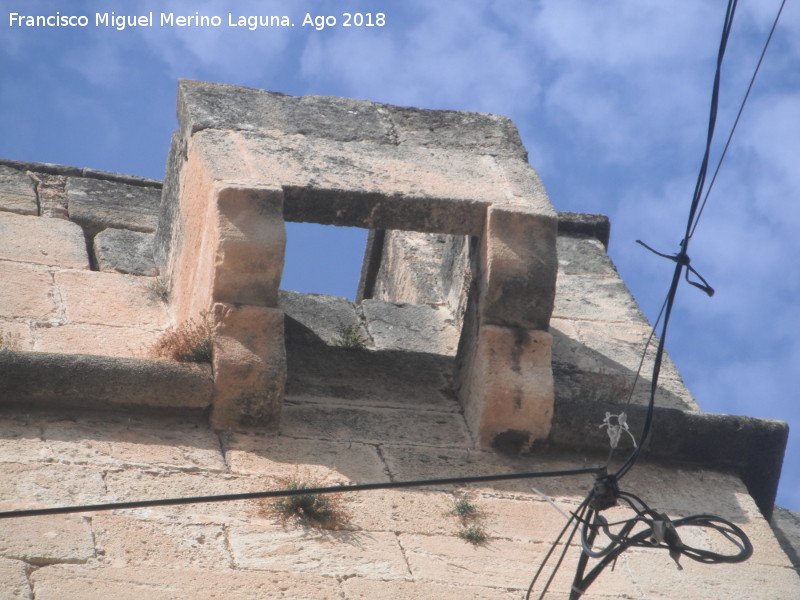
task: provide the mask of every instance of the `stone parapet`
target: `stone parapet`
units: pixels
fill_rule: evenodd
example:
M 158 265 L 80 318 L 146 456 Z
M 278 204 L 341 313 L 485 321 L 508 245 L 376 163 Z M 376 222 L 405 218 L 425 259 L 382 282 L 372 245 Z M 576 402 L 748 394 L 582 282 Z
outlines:
M 82 226 L 88 239 L 92 239 L 99 232 L 108 227 L 121 228 L 143 232 L 153 232 L 157 224 L 158 209 L 161 195 L 159 188 L 143 186 L 90 178 L 67 178 L 65 192 L 70 219 Z
M 170 284 L 172 312 L 178 322 L 195 316 L 216 302 L 253 307 L 276 307 L 285 243 L 284 220 L 439 234 L 456 234 L 480 238 L 474 283 L 476 326 L 466 338 L 492 340 L 490 345 L 472 348 L 462 340 L 461 351 L 472 356 L 463 367 L 476 372 L 462 377 L 463 401 L 485 417 L 472 419 L 481 445 L 489 445 L 501 429 L 526 432 L 526 440 L 546 435 L 547 427 L 538 421 L 552 409 L 552 386 L 514 375 L 513 364 L 485 363 L 495 351 L 509 357 L 520 351 L 514 335 L 496 337 L 488 325 L 534 333 L 546 331 L 552 310 L 557 266 L 555 250 L 556 218 L 539 179 L 530 166 L 514 126 L 505 117 L 395 107 L 347 99 L 315 97 L 299 98 L 229 86 L 182 80 L 178 92 L 179 134 L 173 136 L 159 226 L 156 236 L 156 261 Z M 265 370 L 274 378 L 268 386 L 274 396 L 255 412 L 261 425 L 280 400 L 284 377 L 274 371 L 275 361 Z M 537 418 L 513 405 L 516 397 L 536 398 L 548 407 Z M 513 394 L 483 384 L 479 371 L 513 383 Z M 217 412 L 216 425 L 240 423 L 228 408 Z M 540 352 L 536 361 L 549 361 L 549 352 Z M 491 435 L 479 429 L 493 422 Z M 274 329 L 272 339 L 282 339 L 282 331 Z M 225 371 L 238 372 L 229 360 Z M 214 370 L 220 387 L 221 370 Z

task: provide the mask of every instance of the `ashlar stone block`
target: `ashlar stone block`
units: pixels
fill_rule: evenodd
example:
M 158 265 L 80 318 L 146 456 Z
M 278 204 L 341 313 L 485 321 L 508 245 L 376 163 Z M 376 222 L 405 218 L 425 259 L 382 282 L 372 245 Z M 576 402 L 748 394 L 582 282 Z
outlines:
M 182 168 L 178 214 L 168 226 L 176 230 L 172 233 L 159 232 L 159 236 L 178 235 L 164 264 L 159 265 L 171 288 L 171 309 L 177 321 L 194 317 L 215 302 L 226 302 L 260 306 L 278 306 L 277 294 L 283 267 L 286 237 L 283 218 L 283 192 L 278 188 L 250 186 L 225 183 L 218 177 L 216 154 L 222 151 L 199 143 L 190 144 L 188 159 Z
M 82 270 L 63 270 L 55 273 L 55 282 L 65 307 L 66 316 L 72 323 L 85 323 L 98 325 L 121 326 L 153 330 L 162 330 L 170 323 L 165 306 L 153 291 L 150 279 L 129 275 Z
M 408 577 L 409 573 L 404 556 L 394 533 L 384 532 L 323 531 L 318 533 L 305 530 L 274 527 L 268 530 L 262 523 L 255 526 L 230 526 L 229 541 L 235 563 L 240 569 L 290 572 L 294 574 L 325 574 L 330 576 L 347 577 L 358 575 L 384 579 L 402 579 Z
M 92 517 L 93 532 L 98 549 L 108 563 L 116 567 L 137 566 L 157 566 L 169 565 L 174 568 L 193 568 L 218 569 L 227 567 L 230 561 L 223 528 L 219 525 L 200 523 L 177 523 L 165 521 L 153 521 L 127 516 L 103 514 Z
M 373 600 L 377 598 L 402 598 L 406 600 L 437 600 L 443 598 L 469 598 L 473 600 L 519 600 L 519 591 L 497 588 L 457 585 L 450 585 L 437 583 L 394 580 L 389 582 L 361 577 L 353 577 L 344 581 L 342 585 L 345 591 L 347 600 Z
M 55 515 L 35 518 L 8 519 L 0 531 L 0 553 L 7 558 L 19 559 L 35 565 L 42 565 L 57 562 L 84 563 L 96 555 L 89 524 L 82 517 L 73 515 Z
M 58 308 L 53 293 L 53 277 L 45 268 L 40 266 L 0 260 L 0 280 L 3 284 L 0 288 L 0 316 L 11 318 L 29 318 L 40 319 L 55 318 Z M 5 323 L 2 328 L 5 333 L 14 333 Z
M 5 596 L 8 600 L 29 600 L 32 596 L 32 594 L 26 573 L 27 565 L 23 561 L 2 559 L 0 562 L 0 579 L 3 583 Z
M 286 379 L 286 357 L 284 339 L 284 312 L 278 309 L 259 306 L 248 306 L 217 303 L 213 308 L 216 330 L 213 353 L 213 365 L 215 384 L 211 422 L 216 429 L 239 428 L 257 426 L 277 427 Z
M 84 237 L 80 227 L 68 221 L 0 212 L 0 259 L 54 266 L 65 268 L 88 269 L 89 264 Z
M 295 600 L 311 598 L 318 600 L 340 600 L 342 596 L 337 582 L 334 578 L 309 575 L 297 576 L 287 573 L 276 573 L 216 568 L 212 571 L 206 568 L 174 568 L 173 564 L 167 562 L 164 566 L 152 567 L 146 566 L 122 567 L 83 568 L 73 565 L 53 565 L 36 570 L 31 576 L 38 600 L 143 600 L 175 600 L 189 598 L 193 600 L 219 600 L 225 598 L 235 598 L 239 600 Z M 19 597 L 27 600 L 33 596 L 25 595 Z
M 467 350 L 466 367 L 461 372 L 459 395 L 463 405 L 468 425 L 482 447 L 492 446 L 506 450 L 524 450 L 536 439 L 546 438 L 550 430 L 554 399 L 551 359 L 552 336 L 548 332 L 490 325 L 483 325 Z
M 19 214 L 38 215 L 38 202 L 33 182 L 29 176 L 23 171 L 0 165 L 0 211 L 7 211 Z
M 95 257 L 99 270 L 147 276 L 155 276 L 157 272 L 153 258 L 153 242 L 154 234 L 137 232 L 122 229 L 108 228 L 96 235 L 93 242 Z
M 557 220 L 552 210 L 531 212 L 495 205 L 488 209 L 486 229 L 481 244 L 481 257 L 479 287 L 480 320 L 484 323 L 530 329 L 547 330 L 554 303 L 556 278 L 558 266 L 556 252 Z
M 283 218 L 283 195 L 280 190 L 272 189 L 263 190 L 232 187 L 223 187 L 217 192 L 216 221 L 219 236 L 216 254 L 213 293 L 214 300 L 222 302 L 234 302 L 262 306 L 277 306 L 279 287 L 283 268 L 286 240 Z

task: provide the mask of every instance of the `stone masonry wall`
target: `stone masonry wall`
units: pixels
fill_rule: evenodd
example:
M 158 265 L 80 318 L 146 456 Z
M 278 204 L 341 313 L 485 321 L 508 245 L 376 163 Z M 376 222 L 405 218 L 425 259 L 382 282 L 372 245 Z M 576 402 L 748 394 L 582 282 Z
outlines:
M 59 166 L 6 162 L 0 165 L 0 268 L 4 284 L 0 293 L 0 331 L 20 350 L 108 355 L 121 357 L 142 356 L 171 322 L 165 303 L 159 298 L 155 267 L 152 256 L 152 241 L 160 195 L 160 182 Z
M 526 482 L 345 494 L 340 504 L 346 520 L 338 530 L 317 529 L 292 520 L 283 521 L 257 501 L 90 513 L 4 521 L 0 536 L 0 578 L 4 598 L 16 600 L 172 599 L 251 598 L 413 599 L 462 597 L 490 600 L 520 600 L 538 564 L 565 521 L 531 486 L 552 498 L 562 510 L 574 510 L 591 483 L 590 477 L 562 478 Z M 3 410 L 0 425 L 0 509 L 230 493 L 280 488 L 301 479 L 330 484 L 584 467 L 593 456 L 564 453 L 510 457 L 469 448 L 469 432 L 454 400 L 443 399 L 436 405 L 421 405 L 420 397 L 372 393 L 366 378 L 350 383 L 361 397 L 331 397 L 305 388 L 289 395 L 290 413 L 278 435 L 214 433 L 203 421 L 113 413 L 48 413 Z M 757 548 L 751 561 L 735 565 L 703 565 L 686 559 L 680 572 L 665 551 L 640 549 L 627 552 L 591 588 L 586 600 L 620 598 L 793 599 L 800 581 L 738 478 L 706 469 L 684 469 L 641 462 L 625 481 L 625 487 L 672 516 L 711 512 L 732 520 L 746 530 Z M 464 491 L 480 512 L 479 523 L 489 538 L 476 546 L 458 536 L 464 527 L 452 510 Z M 579 549 L 571 548 L 547 598 L 566 598 Z
M 582 468 L 610 460 L 599 416 L 630 382 L 648 325 L 605 253 L 608 228 L 603 218 L 554 213 L 510 121 L 499 116 L 410 109 L 345 99 L 290 96 L 200 82 L 180 82 L 179 131 L 174 138 L 160 210 L 159 182 L 81 169 L 4 161 L 0 166 L 0 356 L 0 511 L 279 489 L 303 483 L 329 485 Z M 296 518 L 281 518 L 268 502 L 241 501 L 6 519 L 0 528 L 0 598 L 34 600 L 270 598 L 417 599 L 443 598 L 520 599 L 566 520 L 561 511 L 576 511 L 594 482 L 590 475 L 342 494 L 336 527 L 320 528 Z M 786 432 L 780 423 L 701 414 L 672 365 L 667 363 L 652 438 L 621 486 L 672 517 L 714 513 L 739 525 L 754 543 L 753 557 L 741 564 L 706 565 L 683 558 L 680 571 L 664 548 L 629 549 L 592 586 L 585 600 L 621 598 L 796 599 L 800 578 L 767 523 Z M 286 220 L 315 221 L 387 231 L 374 295 L 359 302 L 279 290 Z M 129 358 L 170 325 L 209 309 L 216 330 L 211 368 Z M 567 598 L 581 548 L 573 539 L 546 598 Z M 732 554 L 730 540 L 709 531 L 682 530 L 685 542 Z M 455 503 L 465 495 L 478 509 L 470 518 L 458 518 Z M 485 540 L 465 540 L 467 526 L 480 527 Z M 632 516 L 619 506 L 605 513 L 611 521 Z M 628 444 L 614 455 L 618 463 L 630 451 Z
M 606 456 L 561 447 L 513 456 L 478 449 L 450 385 L 455 332 L 437 308 L 366 301 L 357 306 L 343 299 L 283 292 L 278 300 L 287 317 L 286 338 L 289 372 L 281 430 L 270 434 L 212 430 L 204 418 L 128 412 L 0 408 L 0 510 L 282 489 L 297 481 L 326 485 L 578 468 L 598 463 Z M 5 598 L 31 600 L 167 599 L 258 598 L 415 599 L 460 597 L 487 600 L 521 600 L 534 571 L 566 521 L 539 493 L 550 497 L 563 511 L 575 510 L 592 483 L 590 475 L 454 487 L 450 486 L 344 494 L 339 504 L 343 519 L 338 529 L 320 529 L 292 519 L 283 520 L 263 502 L 244 501 L 5 520 L 0 531 L 0 581 Z M 680 598 L 748 600 L 766 596 L 773 600 L 794 599 L 800 580 L 738 476 L 705 467 L 641 461 L 624 480 L 622 486 L 673 517 L 712 512 L 741 526 L 755 544 L 755 555 L 744 564 L 707 566 L 684 559 L 680 572 L 664 550 L 635 549 L 621 555 L 614 570 L 606 570 L 583 598 L 590 600 L 625 598 Z M 566 598 L 580 548 L 572 546 L 547 598 Z M 475 521 L 463 523 L 453 512 L 464 492 L 479 511 Z M 468 523 L 482 527 L 488 539 L 476 546 L 460 536 Z M 341 337 L 343 328 L 354 328 L 367 347 L 344 347 Z M 686 541 L 731 552 L 724 539 L 685 537 Z M 609 518 L 630 516 L 613 510 Z

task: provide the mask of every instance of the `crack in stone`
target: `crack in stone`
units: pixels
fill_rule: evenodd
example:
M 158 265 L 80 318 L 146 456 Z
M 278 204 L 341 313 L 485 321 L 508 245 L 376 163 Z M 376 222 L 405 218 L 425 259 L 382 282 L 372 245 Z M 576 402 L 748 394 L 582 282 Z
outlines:
M 227 453 L 230 448 L 230 439 L 233 434 L 231 433 L 223 432 L 217 435 L 218 440 L 219 448 L 222 458 L 223 463 L 226 467 L 225 471 L 231 474 L 232 470 Z
M 383 471 L 387 476 L 390 482 L 394 482 L 396 477 L 394 477 L 383 453 L 382 446 L 379 444 L 374 444 L 374 447 L 379 458 L 383 466 Z
M 413 579 L 414 574 L 413 573 L 410 563 L 406 554 L 406 550 L 402 545 L 399 532 L 394 532 L 395 538 L 399 548 L 409 575 Z
M 239 570 L 239 568 L 235 561 L 234 554 L 230 541 L 229 531 L 229 527 L 226 523 L 221 525 L 222 529 L 224 538 L 224 544 L 226 551 L 228 553 L 229 565 L 230 570 Z

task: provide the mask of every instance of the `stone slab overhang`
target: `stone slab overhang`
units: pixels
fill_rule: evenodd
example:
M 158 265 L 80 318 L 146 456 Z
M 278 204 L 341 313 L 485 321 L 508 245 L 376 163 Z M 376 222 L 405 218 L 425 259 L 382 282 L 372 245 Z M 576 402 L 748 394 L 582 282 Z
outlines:
M 655 407 L 650 435 L 641 455 L 646 458 L 677 463 L 688 467 L 709 466 L 721 470 L 728 470 L 740 476 L 764 516 L 769 519 L 773 511 L 789 429 L 785 422 L 748 417 L 707 413 L 693 413 L 671 408 Z M 604 402 L 560 399 L 555 406 L 553 425 L 546 443 L 556 448 L 581 449 L 608 454 L 609 444 L 607 431 L 598 427 L 605 413 L 618 414 L 625 411 L 632 431 L 639 431 L 646 418 L 647 407 Z M 623 443 L 616 453 L 617 458 L 624 460 L 633 449 Z
M 524 444 L 547 435 L 552 415 L 553 392 L 548 325 L 555 295 L 557 218 L 536 173 L 530 166 L 515 127 L 507 118 L 492 115 L 413 109 L 339 98 L 299 97 L 196 81 L 180 81 L 178 92 L 179 131 L 173 136 L 155 250 L 157 264 L 170 285 L 170 308 L 179 322 L 209 310 L 216 314 L 219 335 L 215 354 L 215 397 L 212 421 L 219 427 L 278 424 L 286 369 L 281 314 L 277 301 L 285 248 L 284 221 L 304 221 L 381 230 L 389 229 L 473 236 L 479 240 L 469 322 L 463 327 L 457 386 L 470 426 L 482 446 L 490 446 L 499 435 L 513 434 Z M 250 331 L 228 323 L 233 318 L 248 323 Z
M 212 370 L 206 365 L 94 355 L 35 352 L 0 351 L 0 405 L 33 408 L 127 409 L 177 411 L 205 411 L 210 408 L 213 390 Z

